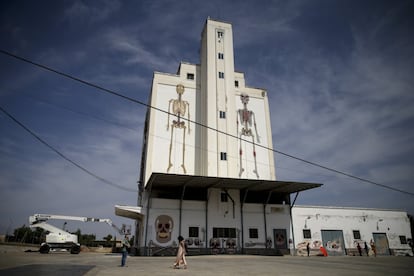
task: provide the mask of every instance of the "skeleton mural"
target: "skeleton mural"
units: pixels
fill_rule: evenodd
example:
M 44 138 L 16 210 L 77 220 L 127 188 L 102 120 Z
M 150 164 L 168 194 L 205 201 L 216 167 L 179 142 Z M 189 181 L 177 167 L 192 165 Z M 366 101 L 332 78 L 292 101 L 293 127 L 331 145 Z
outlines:
M 155 222 L 156 236 L 156 240 L 160 243 L 165 243 L 170 241 L 174 224 L 172 219 L 170 216 L 166 215 L 161 215 L 156 218 Z
M 238 109 L 237 112 L 238 113 L 237 120 L 237 128 L 239 131 L 239 121 L 240 119 L 241 129 L 239 133 L 240 152 L 239 150 L 240 161 L 240 165 L 239 178 L 243 174 L 244 170 L 242 162 L 242 157 L 243 153 L 242 148 L 242 136 L 252 137 L 253 149 L 253 153 L 255 169 L 253 171 L 256 175 L 258 179 L 259 177 L 257 166 L 256 158 L 255 143 L 255 136 L 251 128 L 252 124 L 252 119 L 254 125 L 256 137 L 257 137 L 257 142 L 260 143 L 260 138 L 257 131 L 255 116 L 254 111 L 248 110 L 247 105 L 249 101 L 249 96 L 246 94 L 241 94 L 240 97 L 241 101 L 243 104 L 243 109 Z
M 169 152 L 169 164 L 167 170 L 168 173 L 173 165 L 171 159 L 172 150 L 173 144 L 173 133 L 175 128 L 179 129 L 183 129 L 183 135 L 182 162 L 181 166 L 185 174 L 186 173 L 185 162 L 185 140 L 186 130 L 187 126 L 186 126 L 184 121 L 180 118 L 183 117 L 188 113 L 188 122 L 190 118 L 189 102 L 182 100 L 182 95 L 185 89 L 181 83 L 176 86 L 176 91 L 178 95 L 178 99 L 170 99 L 168 107 L 168 116 L 167 131 L 169 130 L 170 124 L 170 111 L 172 106 L 172 112 L 176 117 L 178 119 L 171 121 L 171 134 Z M 188 125 L 188 134 L 190 134 L 190 125 Z M 186 111 L 188 107 L 188 112 Z

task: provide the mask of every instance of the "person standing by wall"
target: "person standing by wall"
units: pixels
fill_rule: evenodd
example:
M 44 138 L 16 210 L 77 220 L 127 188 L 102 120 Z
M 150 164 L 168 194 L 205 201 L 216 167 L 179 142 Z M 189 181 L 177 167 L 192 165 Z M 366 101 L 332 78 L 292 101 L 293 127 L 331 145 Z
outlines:
M 373 240 L 371 238 L 370 245 L 375 257 L 376 257 L 377 254 L 376 250 L 376 246 Z
M 123 240 L 122 241 L 122 253 L 121 266 L 124 267 L 126 263 L 126 261 L 128 254 L 128 249 L 130 248 L 130 244 L 128 239 L 128 235 L 125 235 Z
M 359 243 L 357 243 L 357 249 L 360 256 L 362 256 L 362 251 L 361 247 Z
M 306 246 L 307 251 L 307 255 L 309 258 L 310 252 L 310 246 L 309 241 Z

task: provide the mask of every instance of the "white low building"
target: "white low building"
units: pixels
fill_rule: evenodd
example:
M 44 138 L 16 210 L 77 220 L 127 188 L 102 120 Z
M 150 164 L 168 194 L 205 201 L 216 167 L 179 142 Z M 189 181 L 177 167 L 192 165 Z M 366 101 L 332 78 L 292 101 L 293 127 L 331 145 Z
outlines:
M 138 206 L 115 206 L 115 214 L 137 220 L 135 246 L 141 255 L 173 254 L 178 236 L 184 236 L 187 240 L 190 252 L 194 254 L 227 253 L 290 254 L 294 236 L 298 237 L 302 229 L 292 231 L 291 216 L 291 194 L 319 187 L 323 184 L 282 181 L 276 179 L 270 119 L 270 108 L 266 89 L 247 87 L 243 73 L 234 71 L 233 35 L 231 23 L 207 19 L 201 35 L 200 64 L 181 63 L 176 74 L 154 72 L 145 125 L 138 200 Z M 296 228 L 296 218 L 293 222 Z
M 328 251 L 328 255 L 359 255 L 357 245 L 359 244 L 362 249 L 362 254 L 367 255 L 364 246 L 367 242 L 368 252 L 371 256 L 374 252 L 371 249 L 371 242 L 374 242 L 377 255 L 414 255 L 408 241 L 411 239 L 411 233 L 410 222 L 406 212 L 394 210 L 330 207 L 300 206 L 296 206 L 292 208 L 293 235 L 295 242 L 296 253 L 300 255 L 307 255 L 306 245 L 309 243 L 312 255 L 320 253 L 320 247 L 323 246 Z

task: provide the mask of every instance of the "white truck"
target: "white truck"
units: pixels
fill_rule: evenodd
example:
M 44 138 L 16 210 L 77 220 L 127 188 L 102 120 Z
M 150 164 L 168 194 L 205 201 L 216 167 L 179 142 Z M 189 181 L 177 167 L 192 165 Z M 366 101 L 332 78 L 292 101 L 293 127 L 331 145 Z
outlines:
M 70 233 L 63 229 L 59 228 L 47 223 L 48 220 L 70 220 L 88 222 L 102 222 L 106 223 L 116 229 L 118 233 L 122 235 L 126 234 L 130 234 L 130 229 L 126 229 L 125 225 L 120 229 L 113 223 L 111 219 L 103 219 L 86 217 L 70 216 L 61 215 L 45 214 L 35 214 L 29 217 L 30 228 L 34 228 L 39 227 L 49 232 L 46 236 L 46 242 L 42 243 L 39 252 L 44 254 L 49 253 L 51 249 L 65 249 L 69 250 L 71 254 L 80 254 L 80 246 L 77 235 Z

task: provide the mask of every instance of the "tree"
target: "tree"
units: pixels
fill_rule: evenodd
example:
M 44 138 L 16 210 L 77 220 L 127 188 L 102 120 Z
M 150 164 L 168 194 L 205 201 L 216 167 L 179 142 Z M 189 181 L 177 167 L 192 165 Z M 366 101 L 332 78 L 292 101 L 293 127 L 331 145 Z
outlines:
M 17 243 L 18 242 L 24 243 L 26 240 L 30 240 L 30 237 L 27 236 L 31 236 L 32 231 L 30 227 L 23 225 L 23 226 L 14 230 L 14 239 Z
M 27 243 L 40 244 L 43 239 L 46 232 L 44 229 L 40 228 L 35 228 L 35 230 L 25 225 L 23 225 L 23 226 L 14 230 L 14 239 L 12 239 L 16 242 Z
M 105 241 L 110 242 L 112 240 L 113 236 L 110 234 L 107 235 L 107 236 L 103 238 Z
M 82 234 L 79 239 L 78 242 L 82 245 L 91 246 L 96 239 L 96 236 L 93 234 Z

